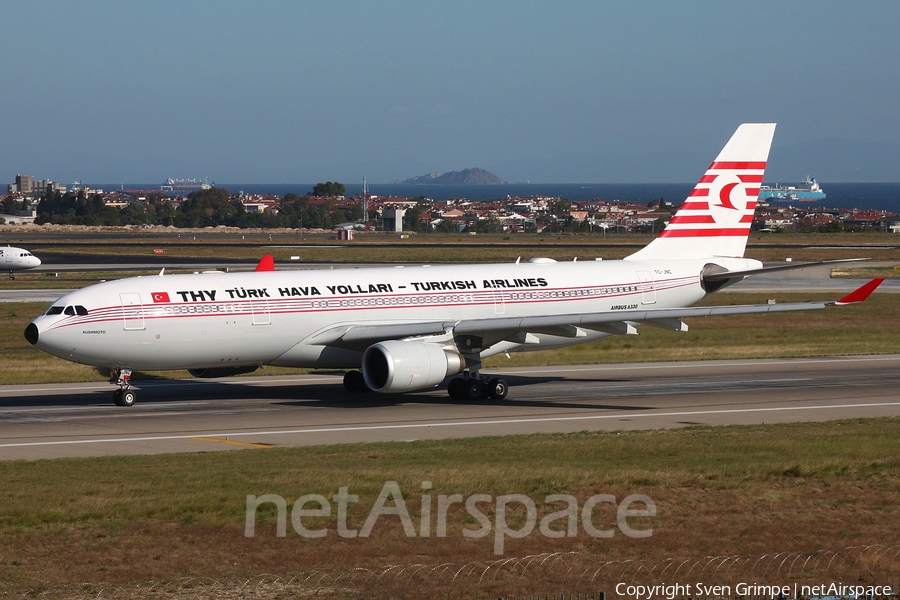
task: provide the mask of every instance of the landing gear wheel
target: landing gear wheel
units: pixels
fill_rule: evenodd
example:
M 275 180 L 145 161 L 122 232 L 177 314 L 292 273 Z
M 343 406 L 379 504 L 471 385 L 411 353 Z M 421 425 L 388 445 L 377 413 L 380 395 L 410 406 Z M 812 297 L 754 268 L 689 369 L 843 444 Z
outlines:
M 452 378 L 448 385 L 448 393 L 451 398 L 456 399 L 464 399 L 466 394 L 465 390 L 466 380 L 460 377 Z
M 492 378 L 488 383 L 487 389 L 489 397 L 495 400 L 504 400 L 508 393 L 508 384 L 504 379 L 496 378 Z
M 464 380 L 464 398 L 470 400 L 475 400 L 482 399 L 485 394 L 485 389 L 479 380 L 470 379 L 472 380 Z
M 130 381 L 132 373 L 132 369 L 118 368 L 114 368 L 110 370 L 110 382 L 120 387 L 113 393 L 113 400 L 115 405 L 129 407 L 133 405 L 136 401 L 136 393 L 130 389 Z
M 365 392 L 370 390 L 366 384 L 363 376 L 360 371 L 352 370 L 354 371 L 349 371 L 344 375 L 343 384 L 346 391 L 353 393 Z
M 136 401 L 136 393 L 129 389 L 118 389 L 113 394 L 114 405 L 128 407 L 133 406 Z

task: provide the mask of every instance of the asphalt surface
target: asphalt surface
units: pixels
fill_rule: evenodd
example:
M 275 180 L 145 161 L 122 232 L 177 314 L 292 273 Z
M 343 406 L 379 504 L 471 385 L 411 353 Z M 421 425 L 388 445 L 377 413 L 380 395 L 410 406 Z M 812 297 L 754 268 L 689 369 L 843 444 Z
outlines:
M 453 401 L 443 389 L 402 395 L 346 394 L 337 375 L 138 382 L 138 403 L 129 409 L 112 405 L 112 386 L 107 384 L 68 384 L 0 387 L 0 460 L 131 454 L 171 453 L 361 442 L 391 441 L 532 433 L 669 428 L 696 425 L 754 424 L 900 415 L 900 355 L 786 360 L 726 361 L 528 368 L 500 373 L 510 382 L 510 395 L 505 401 Z

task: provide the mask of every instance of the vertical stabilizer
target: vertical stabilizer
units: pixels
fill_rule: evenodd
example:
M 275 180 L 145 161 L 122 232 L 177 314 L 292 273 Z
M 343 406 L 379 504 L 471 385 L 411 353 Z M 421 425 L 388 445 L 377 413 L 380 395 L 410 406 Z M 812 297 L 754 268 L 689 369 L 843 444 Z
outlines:
M 775 123 L 741 124 L 657 239 L 626 259 L 690 259 L 720 256 L 725 257 L 743 257 L 775 129 Z

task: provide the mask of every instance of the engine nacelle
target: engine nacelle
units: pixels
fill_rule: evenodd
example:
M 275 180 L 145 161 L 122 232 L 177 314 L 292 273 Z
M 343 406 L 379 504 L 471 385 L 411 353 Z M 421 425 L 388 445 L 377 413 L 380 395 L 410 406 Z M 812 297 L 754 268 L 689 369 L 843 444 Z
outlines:
M 451 351 L 445 351 L 439 344 L 423 342 L 390 340 L 372 345 L 364 352 L 361 370 L 367 386 L 377 392 L 403 392 L 417 390 L 436 386 L 448 376 L 462 372 L 465 367 L 463 358 L 458 354 Z
M 235 366 L 233 367 L 219 367 L 195 369 L 188 369 L 189 374 L 198 378 L 217 378 L 226 377 L 254 372 L 258 369 L 258 366 Z

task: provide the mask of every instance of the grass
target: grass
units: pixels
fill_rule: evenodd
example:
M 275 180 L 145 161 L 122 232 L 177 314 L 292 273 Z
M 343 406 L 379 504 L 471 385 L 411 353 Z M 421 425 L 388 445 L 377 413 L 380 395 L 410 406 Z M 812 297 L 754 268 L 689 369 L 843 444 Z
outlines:
M 572 494 L 581 504 L 592 495 L 605 492 L 620 500 L 630 494 L 647 494 L 657 503 L 657 518 L 632 519 L 635 528 L 653 528 L 653 536 L 639 540 L 619 534 L 605 540 L 584 534 L 552 540 L 535 533 L 522 539 L 506 539 L 506 557 L 553 551 L 579 551 L 601 559 L 656 559 L 840 548 L 861 543 L 893 543 L 900 524 L 900 482 L 900 418 L 826 423 L 693 428 L 638 432 L 607 432 L 273 449 L 209 453 L 0 463 L 0 578 L 8 590 L 37 589 L 74 582 L 127 585 L 133 582 L 180 577 L 245 578 L 255 574 L 449 562 L 454 564 L 493 559 L 493 536 L 468 538 L 461 531 L 479 527 L 459 505 L 448 513 L 448 537 L 407 538 L 397 517 L 382 516 L 369 538 L 344 539 L 336 535 L 336 517 L 305 519 L 306 526 L 330 531 L 321 539 L 300 538 L 289 525 L 286 538 L 276 537 L 274 504 L 258 509 L 255 538 L 244 537 L 246 495 L 279 494 L 291 505 L 301 495 L 315 493 L 330 499 L 344 485 L 360 499 L 349 507 L 348 528 L 359 530 L 385 481 L 397 481 L 414 523 L 421 522 L 421 481 L 431 481 L 432 504 L 440 494 L 524 494 L 534 499 L 542 516 L 561 507 L 543 502 L 548 493 Z M 615 525 L 615 512 L 599 508 L 594 517 L 598 526 Z
M 511 359 L 492 357 L 488 363 L 492 367 L 561 364 L 579 364 L 689 360 L 828 356 L 858 354 L 880 354 L 900 352 L 900 337 L 888 332 L 900 330 L 900 305 L 894 295 L 875 293 L 863 304 L 812 311 L 688 319 L 689 332 L 672 332 L 648 326 L 641 327 L 640 336 L 614 336 L 597 342 L 537 354 L 513 354 Z M 727 293 L 708 296 L 700 305 L 763 304 L 774 295 L 781 302 L 807 301 L 827 299 L 828 295 Z
M 832 269 L 831 276 L 834 278 L 874 278 L 878 277 L 891 278 L 896 278 L 900 277 L 900 266 L 886 267 L 866 267 L 863 262 L 863 266 L 855 268 L 840 268 Z
M 300 235 L 298 231 L 268 230 L 211 230 L 181 231 L 149 232 L 105 231 L 89 238 L 67 237 L 65 233 L 44 233 L 19 229 L 13 231 L 23 239 L 10 238 L 10 242 L 20 243 L 39 255 L 57 253 L 90 255 L 107 254 L 152 259 L 155 249 L 163 249 L 168 257 L 257 260 L 263 253 L 273 253 L 278 261 L 290 261 L 290 256 L 300 256 L 302 262 L 319 263 L 359 262 L 364 263 L 395 262 L 437 263 L 454 262 L 512 262 L 521 256 L 523 260 L 537 256 L 545 256 L 559 260 L 590 260 L 594 258 L 617 259 L 626 256 L 649 242 L 653 236 L 636 234 L 600 236 L 563 234 L 413 235 L 404 239 L 395 234 L 372 232 L 367 238 L 359 234 L 353 242 L 336 242 L 332 233 Z M 894 236 L 883 234 L 757 234 L 749 238 L 747 256 L 765 261 L 781 262 L 788 258 L 799 261 L 860 257 L 886 261 L 900 261 L 900 249 Z

